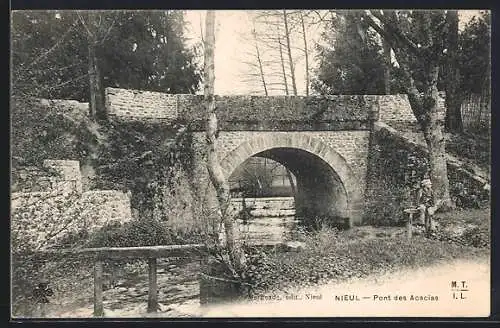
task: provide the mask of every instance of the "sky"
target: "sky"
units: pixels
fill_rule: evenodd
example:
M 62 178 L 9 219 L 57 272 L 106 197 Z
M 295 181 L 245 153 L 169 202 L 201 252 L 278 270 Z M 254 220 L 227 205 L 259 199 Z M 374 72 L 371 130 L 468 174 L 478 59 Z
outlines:
M 215 64 L 215 93 L 221 95 L 233 95 L 254 93 L 254 86 L 247 82 L 243 76 L 248 67 L 243 62 L 249 59 L 247 53 L 252 50 L 252 44 L 244 39 L 250 35 L 251 26 L 251 22 L 248 16 L 248 11 L 240 10 L 221 10 L 216 12 L 216 41 L 214 58 Z M 186 11 L 186 20 L 189 24 L 187 35 L 192 38 L 192 42 L 201 40 L 201 32 L 200 20 L 204 31 L 204 21 L 205 11 L 197 10 Z M 305 94 L 305 78 L 304 63 L 300 62 L 295 68 L 298 91 L 299 94 Z M 319 39 L 319 33 L 310 36 L 311 44 L 315 41 Z
M 215 93 L 221 95 L 256 94 L 256 84 L 248 83 L 244 77 L 245 73 L 249 68 L 244 62 L 249 59 L 248 51 L 252 52 L 252 42 L 248 41 L 252 25 L 248 13 L 252 11 L 240 10 L 218 10 L 216 13 L 216 28 L 215 63 Z M 205 29 L 204 22 L 205 10 L 188 10 L 185 17 L 188 24 L 186 35 L 192 43 L 201 41 L 202 29 Z M 304 60 L 298 60 L 295 66 L 297 85 L 297 90 L 299 95 L 305 95 L 305 64 Z M 465 10 L 459 12 L 459 29 L 462 29 L 465 24 L 474 16 L 478 14 L 480 10 Z M 315 43 L 320 41 L 320 36 L 321 30 L 318 28 L 314 28 L 309 31 L 308 40 L 308 48 L 312 48 Z M 314 52 L 311 57 L 311 73 L 315 68 L 318 63 L 314 60 L 315 56 Z M 292 42 L 298 43 L 301 40 L 292 40 Z M 274 94 L 279 94 L 281 91 L 275 91 Z M 270 91 L 270 96 L 274 93 Z M 199 92 L 203 92 L 202 88 Z

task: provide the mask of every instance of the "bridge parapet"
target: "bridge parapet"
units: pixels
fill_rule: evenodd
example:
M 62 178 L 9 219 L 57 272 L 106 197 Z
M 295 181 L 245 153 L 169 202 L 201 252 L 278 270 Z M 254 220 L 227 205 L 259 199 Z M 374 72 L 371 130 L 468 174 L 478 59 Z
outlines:
M 412 111 L 406 93 L 395 95 L 340 95 L 318 96 L 250 96 L 246 95 L 228 96 L 216 96 L 217 115 L 219 122 L 219 129 L 227 131 L 325 131 L 348 130 L 370 130 L 371 122 L 379 120 L 404 130 L 417 127 L 417 121 Z M 205 113 L 203 101 L 203 95 L 177 94 L 114 88 L 106 88 L 106 103 L 108 114 L 112 119 L 126 121 L 138 121 L 168 123 L 179 122 L 190 122 L 192 130 L 199 131 L 204 130 L 204 121 Z M 441 93 L 439 106 L 444 114 L 444 97 Z
M 265 130 L 269 131 L 288 130 L 335 130 L 368 129 L 370 122 L 378 118 L 378 96 L 368 95 L 334 95 L 327 96 L 216 96 L 217 112 L 221 130 Z M 154 121 L 167 122 L 182 121 L 191 122 L 193 130 L 204 130 L 204 112 L 203 95 L 180 94 L 172 95 L 162 93 L 123 89 L 107 88 L 106 95 L 108 115 L 114 119 Z

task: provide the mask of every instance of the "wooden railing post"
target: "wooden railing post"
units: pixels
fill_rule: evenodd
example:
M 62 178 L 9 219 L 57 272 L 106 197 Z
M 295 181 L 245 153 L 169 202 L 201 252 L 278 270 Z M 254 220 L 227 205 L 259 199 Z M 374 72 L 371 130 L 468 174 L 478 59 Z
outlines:
M 94 317 L 101 317 L 104 315 L 103 304 L 103 264 L 101 259 L 96 259 L 94 265 Z
M 209 296 L 211 293 L 211 284 L 212 282 L 207 279 L 206 275 L 210 274 L 209 261 L 209 254 L 205 254 L 207 255 L 201 257 L 200 260 L 200 273 L 199 277 L 200 297 L 200 303 L 201 305 L 205 305 L 209 303 Z
M 158 308 L 158 298 L 157 275 L 157 258 L 148 258 L 149 278 L 148 307 L 147 312 L 156 312 Z
M 206 246 L 201 244 L 191 244 L 187 245 L 144 246 L 136 247 L 105 247 L 91 248 L 69 249 L 43 251 L 39 253 L 48 255 L 52 254 L 76 257 L 92 258 L 94 261 L 94 310 L 93 315 L 96 317 L 104 317 L 103 298 L 103 261 L 110 259 L 137 258 L 147 258 L 149 269 L 149 284 L 148 307 L 148 312 L 155 312 L 159 310 L 158 297 L 157 274 L 157 258 L 180 257 L 191 256 L 193 251 L 197 251 L 206 250 Z
M 407 239 L 411 239 L 412 238 L 412 234 L 413 218 L 413 213 L 410 212 L 408 215 L 410 217 L 408 217 L 406 225 Z

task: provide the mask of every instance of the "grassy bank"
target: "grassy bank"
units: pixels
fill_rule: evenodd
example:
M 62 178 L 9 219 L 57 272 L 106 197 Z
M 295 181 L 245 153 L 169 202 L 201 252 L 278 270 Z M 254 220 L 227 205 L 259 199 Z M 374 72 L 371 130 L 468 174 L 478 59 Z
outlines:
M 470 243 L 458 243 L 445 238 L 435 239 L 429 239 L 421 235 L 416 235 L 410 240 L 406 239 L 403 228 L 384 228 L 362 227 L 356 228 L 346 231 L 339 231 L 328 227 L 324 227 L 318 231 L 302 234 L 301 238 L 304 243 L 304 248 L 298 252 L 291 252 L 267 251 L 255 249 L 251 250 L 248 270 L 246 280 L 252 286 L 250 293 L 255 294 L 284 289 L 294 286 L 307 286 L 332 282 L 339 282 L 353 278 L 361 278 L 371 275 L 395 272 L 403 268 L 417 268 L 426 267 L 437 263 L 451 261 L 457 259 L 467 259 L 488 258 L 490 253 L 489 247 L 475 247 L 471 245 L 477 236 L 473 235 Z M 466 236 L 476 230 L 464 230 Z M 480 233 L 484 235 L 483 230 L 479 229 Z M 482 216 L 477 214 L 476 219 Z
M 489 247 L 473 247 L 474 238 L 468 243 L 460 244 L 453 240 L 428 239 L 420 235 L 416 235 L 410 240 L 406 240 L 404 227 L 380 227 L 364 226 L 342 231 L 324 226 L 317 231 L 301 231 L 298 237 L 304 247 L 299 251 L 285 252 L 279 249 L 265 250 L 254 247 L 248 249 L 248 268 L 243 275 L 243 281 L 252 286 L 249 291 L 252 296 L 276 290 L 305 287 L 328 283 L 340 283 L 348 280 L 386 274 L 394 274 L 405 268 L 423 268 L 439 263 L 460 259 L 488 259 L 490 252 Z M 27 279 L 33 283 L 45 278 L 54 290 L 54 296 L 50 301 L 59 304 L 77 304 L 71 306 L 90 306 L 92 302 L 92 261 L 62 259 L 64 260 L 30 265 L 25 261 L 12 264 L 19 270 L 26 267 L 26 272 L 19 274 L 13 292 L 19 296 L 29 296 L 34 285 L 26 283 Z M 167 230 L 151 231 L 155 226 L 143 230 L 133 224 L 124 228 L 105 229 L 91 238 L 93 246 L 139 246 L 135 243 L 147 242 L 154 243 L 175 241 L 168 238 Z M 118 285 L 126 284 L 133 291 L 142 283 L 146 283 L 147 267 L 144 260 L 130 261 L 109 261 L 105 267 L 105 294 L 114 295 L 116 282 L 121 281 Z M 440 217 L 443 230 L 452 233 L 458 229 L 463 232 L 479 230 L 482 234 L 489 229 L 489 209 L 482 210 L 458 211 L 449 213 Z M 15 315 L 32 317 L 35 306 L 32 299 L 19 297 L 14 307 Z M 175 273 L 176 278 L 185 279 L 189 274 L 194 282 L 199 271 L 188 272 L 180 271 Z M 133 294 L 128 295 L 129 291 L 123 291 L 123 298 L 137 301 Z M 144 303 L 146 295 L 141 296 L 140 302 Z M 174 288 L 163 284 L 160 288 Z M 122 301 L 115 301 L 118 309 Z

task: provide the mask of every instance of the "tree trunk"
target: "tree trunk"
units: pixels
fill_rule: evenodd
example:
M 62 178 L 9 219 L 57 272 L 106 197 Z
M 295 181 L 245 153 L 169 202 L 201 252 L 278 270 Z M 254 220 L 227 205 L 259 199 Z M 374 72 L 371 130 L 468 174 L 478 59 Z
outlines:
M 440 203 L 442 209 L 447 210 L 453 207 L 449 192 L 449 182 L 447 172 L 447 166 L 445 145 L 445 141 L 442 130 L 442 122 L 440 116 L 438 105 L 439 95 L 437 85 L 439 73 L 439 66 L 436 64 L 429 64 L 430 68 L 427 74 L 427 85 L 421 102 L 423 106 L 423 110 L 426 114 L 423 121 L 424 123 L 422 126 L 429 153 L 429 160 L 431 176 L 430 177 L 433 184 L 433 189 L 436 203 Z
M 305 89 L 306 93 L 306 96 L 309 96 L 309 68 L 308 49 L 307 40 L 304 20 L 302 12 L 300 12 L 301 24 L 302 28 L 304 45 L 305 60 L 305 64 L 306 82 L 305 80 L 306 85 Z
M 382 38 L 383 47 L 384 61 L 384 93 L 388 96 L 391 92 L 390 88 L 391 72 L 391 47 L 389 43 L 384 39 L 386 38 Z
M 256 53 L 259 69 L 260 74 L 265 96 L 268 96 L 268 94 L 263 67 L 259 49 L 258 44 L 255 28 L 255 26 L 253 32 L 253 33 L 255 45 Z
M 100 41 L 98 35 L 100 17 L 99 14 L 89 12 L 86 16 L 86 21 L 80 16 L 83 25 L 87 33 L 88 61 L 89 91 L 90 95 L 89 108 L 89 113 L 92 120 L 103 120 L 106 118 L 105 105 L 104 92 L 99 65 L 97 53 L 97 48 Z
M 277 37 L 279 50 L 281 66 L 282 70 L 283 82 L 285 89 L 285 95 L 289 95 L 288 85 L 287 81 L 285 65 L 284 60 L 282 47 L 280 35 L 279 26 L 277 26 Z
M 398 29 L 397 25 L 387 26 L 377 24 L 369 15 L 364 15 L 368 23 L 373 28 L 388 42 L 395 53 L 396 59 L 406 76 L 407 80 L 407 92 L 409 101 L 413 112 L 424 134 L 429 154 L 430 176 L 433 186 L 435 201 L 441 202 L 441 208 L 446 210 L 453 207 L 449 192 L 449 182 L 447 172 L 447 167 L 445 142 L 442 130 L 442 121 L 438 106 L 439 95 L 437 86 L 439 74 L 439 60 L 442 52 L 436 53 L 431 50 L 421 50 L 410 40 L 406 39 L 404 33 Z M 415 85 L 414 76 L 415 72 L 410 69 L 409 65 L 405 61 L 405 55 L 404 51 L 409 51 L 420 60 L 425 63 L 423 81 L 425 81 L 425 88 L 422 97 Z M 432 37 L 430 24 L 432 20 L 427 18 L 423 27 L 424 34 L 428 39 Z M 395 12 L 392 12 L 392 23 L 396 24 Z M 375 12 L 370 13 L 380 20 L 381 16 Z
M 295 95 L 297 95 L 297 91 L 296 84 L 294 69 L 293 59 L 291 50 L 290 35 L 287 17 L 286 10 L 283 10 L 283 15 L 285 32 L 285 36 L 287 44 L 287 50 L 289 61 L 290 70 L 291 74 L 292 86 L 294 94 Z
M 463 132 L 463 123 L 461 113 L 462 96 L 457 93 L 458 89 L 453 86 L 449 86 L 447 82 L 447 86 L 445 87 L 446 97 L 446 109 L 445 126 L 448 131 L 453 132 Z
M 215 25 L 215 12 L 208 9 L 206 17 L 206 28 L 205 45 L 204 49 L 205 53 L 204 81 L 204 97 L 206 109 L 206 117 L 207 123 L 206 128 L 207 150 L 207 167 L 210 179 L 216 191 L 219 208 L 219 215 L 224 226 L 226 247 L 229 253 L 232 264 L 236 266 L 241 265 L 244 261 L 242 254 L 236 246 L 235 241 L 235 232 L 233 223 L 233 219 L 228 212 L 229 199 L 230 195 L 229 190 L 229 186 L 218 160 L 216 150 L 216 142 L 217 122 L 214 92 L 214 83 L 215 79 L 214 70 Z
M 448 27 L 447 42 L 447 59 L 445 65 L 445 74 L 446 110 L 445 126 L 448 131 L 455 132 L 461 132 L 463 129 L 463 125 L 461 115 L 461 105 L 463 98 L 459 91 L 460 79 L 460 73 L 458 65 L 458 10 L 448 10 L 446 16 L 446 22 Z
M 287 51 L 289 59 L 293 91 L 293 95 L 297 96 L 297 91 L 296 87 L 294 69 L 293 62 L 291 54 L 290 42 L 289 37 L 289 32 L 287 20 L 286 12 L 287 11 L 283 10 L 284 23 L 285 31 L 285 35 L 287 43 Z M 295 198 L 296 195 L 296 188 L 293 180 L 292 175 L 288 168 L 285 167 L 286 173 L 289 180 L 290 186 L 292 190 L 292 193 Z M 280 45 L 280 52 L 281 62 L 285 84 L 286 95 L 290 95 L 289 94 L 288 88 L 286 84 L 286 73 L 283 55 L 282 53 L 281 44 Z
M 89 40 L 88 45 L 88 64 L 89 86 L 90 97 L 89 106 L 89 112 L 91 120 L 104 119 L 105 117 L 105 108 L 104 93 L 102 84 L 101 80 L 101 76 L 98 64 L 98 60 L 96 54 L 96 48 L 95 43 L 91 40 Z

